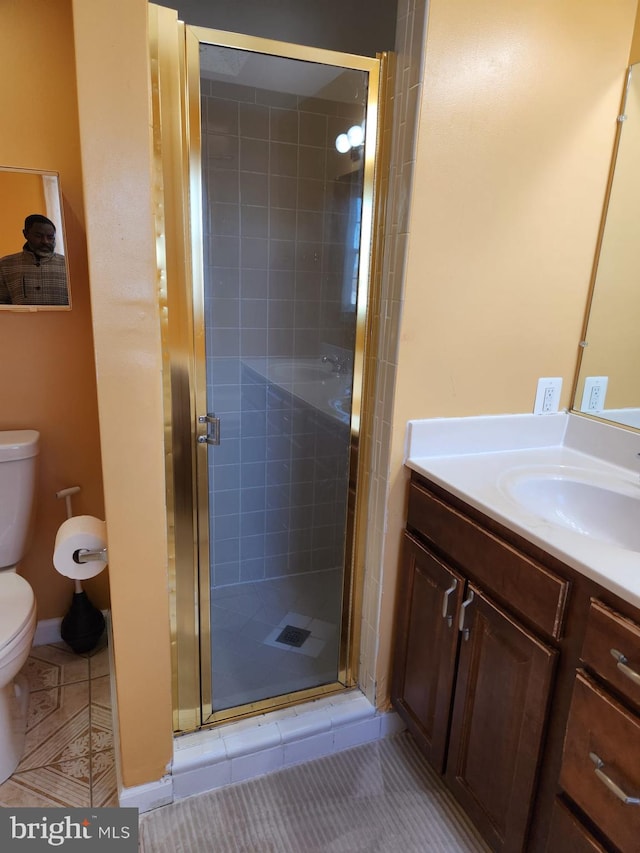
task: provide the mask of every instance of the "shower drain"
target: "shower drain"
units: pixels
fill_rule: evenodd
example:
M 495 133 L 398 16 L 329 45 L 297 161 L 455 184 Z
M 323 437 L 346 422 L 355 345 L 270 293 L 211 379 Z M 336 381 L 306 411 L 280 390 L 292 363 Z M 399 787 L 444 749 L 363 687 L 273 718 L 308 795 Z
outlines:
M 286 625 L 276 639 L 277 642 L 294 647 L 301 647 L 311 633 L 310 631 L 290 625 Z

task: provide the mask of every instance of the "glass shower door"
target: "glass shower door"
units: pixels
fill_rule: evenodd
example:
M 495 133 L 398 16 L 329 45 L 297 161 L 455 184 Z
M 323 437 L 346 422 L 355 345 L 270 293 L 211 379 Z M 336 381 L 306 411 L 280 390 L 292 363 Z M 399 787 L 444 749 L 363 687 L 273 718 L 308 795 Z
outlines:
M 286 56 L 287 45 L 277 54 L 207 42 L 199 30 L 200 153 L 202 244 L 198 259 L 202 268 L 201 314 L 205 364 L 196 403 L 202 426 L 197 452 L 199 478 L 206 478 L 207 520 L 199 529 L 201 571 L 208 579 L 210 632 L 202 632 L 204 666 L 210 667 L 211 710 L 214 714 L 340 683 L 350 605 L 350 458 L 358 421 L 371 216 L 372 146 L 371 78 L 378 61 L 292 47 L 310 59 Z

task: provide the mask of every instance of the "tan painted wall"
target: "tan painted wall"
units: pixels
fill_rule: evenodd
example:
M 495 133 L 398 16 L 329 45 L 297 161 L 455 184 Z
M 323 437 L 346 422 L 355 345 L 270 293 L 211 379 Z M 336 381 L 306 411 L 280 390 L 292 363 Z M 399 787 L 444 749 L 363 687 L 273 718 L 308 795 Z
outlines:
M 602 4 L 599 0 L 565 0 L 549 3 L 502 0 L 430 0 L 424 84 L 410 220 L 405 302 L 401 327 L 392 444 L 381 636 L 389 637 L 400 535 L 404 518 L 407 474 L 402 465 L 407 419 L 532 411 L 537 380 L 541 376 L 563 377 L 562 407 L 568 405 L 574 373 L 622 88 L 636 12 L 636 0 Z M 388 667 L 388 643 L 382 643 L 377 667 L 383 688 Z
M 73 33 L 70 0 L 2 3 L 0 33 L 0 113 L 3 117 L 3 130 L 0 134 L 0 165 L 60 172 L 73 303 L 72 312 L 26 314 L 0 310 L 0 429 L 35 428 L 41 432 L 41 452 L 37 499 L 37 526 L 33 544 L 20 569 L 35 590 L 39 620 L 64 616 L 73 594 L 73 582 L 55 572 L 51 561 L 57 529 L 66 517 L 64 501 L 56 500 L 55 491 L 78 484 L 83 490 L 73 501 L 74 513 L 103 516 L 102 481 L 88 278 L 73 53 Z M 96 606 L 109 606 L 107 570 L 84 585 Z M 11 251 L 18 251 L 22 245 L 20 224 L 16 231 L 20 243 Z
M 95 345 L 106 516 L 109 537 L 110 577 L 122 779 L 127 788 L 162 777 L 172 754 L 170 645 L 167 562 L 160 327 L 151 194 L 151 124 L 146 0 L 73 0 L 79 114 Z
M 32 213 L 40 213 L 46 216 L 46 207 L 42 177 L 38 174 L 25 172 L 0 171 L 0 197 L 2 201 L 0 208 L 0 256 L 20 251 L 25 241 L 23 234 L 24 221 L 26 217 Z

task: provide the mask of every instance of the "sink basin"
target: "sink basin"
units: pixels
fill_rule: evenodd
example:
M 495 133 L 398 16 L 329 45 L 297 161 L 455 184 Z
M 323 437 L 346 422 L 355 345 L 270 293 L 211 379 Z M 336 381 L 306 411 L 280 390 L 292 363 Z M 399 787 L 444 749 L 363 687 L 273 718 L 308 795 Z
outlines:
M 590 537 L 627 550 L 640 551 L 640 483 L 628 478 L 615 476 L 605 472 L 562 466 L 533 466 L 510 470 L 500 478 L 499 488 L 512 501 L 544 521 L 562 526 L 582 535 Z
M 269 365 L 269 378 L 276 382 L 315 382 L 329 380 L 337 374 L 332 373 L 331 367 L 323 364 L 313 364 L 296 362 L 287 360 L 283 363 L 277 363 Z

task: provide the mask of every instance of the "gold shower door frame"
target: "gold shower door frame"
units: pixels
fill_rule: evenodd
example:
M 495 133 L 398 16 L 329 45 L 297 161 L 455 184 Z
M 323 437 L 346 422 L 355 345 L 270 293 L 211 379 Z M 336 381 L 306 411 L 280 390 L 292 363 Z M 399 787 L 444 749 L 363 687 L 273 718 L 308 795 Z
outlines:
M 388 145 L 382 146 L 388 54 L 381 54 L 374 59 L 182 24 L 173 10 L 149 4 L 154 159 L 155 215 L 163 353 L 170 600 L 174 731 L 180 732 L 301 702 L 356 685 L 357 681 L 369 477 L 367 464 L 375 362 L 368 346 L 376 331 L 379 274 L 384 196 L 379 188 L 388 167 Z M 357 296 L 344 590 L 338 682 L 223 711 L 212 712 L 208 461 L 207 444 L 198 445 L 198 437 L 207 435 L 207 425 L 197 419 L 206 413 L 206 375 L 201 164 L 200 86 L 200 48 L 201 43 L 364 71 L 369 74 L 365 135 L 361 238 Z

